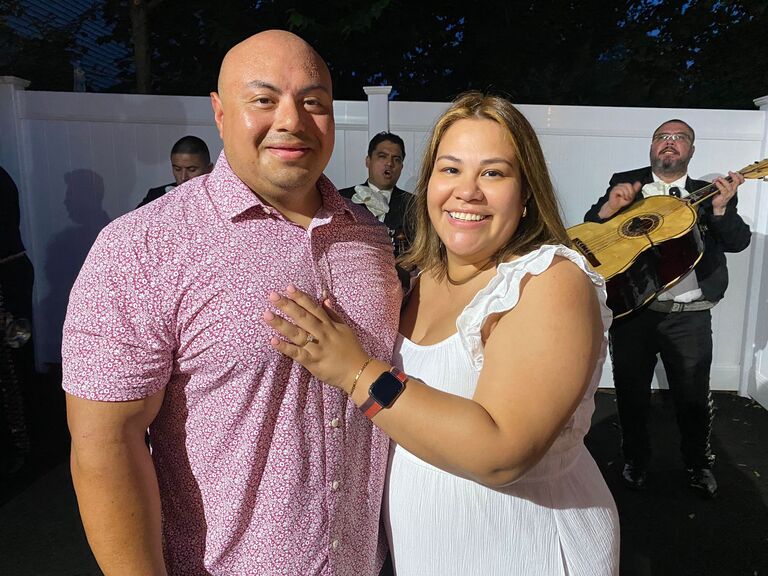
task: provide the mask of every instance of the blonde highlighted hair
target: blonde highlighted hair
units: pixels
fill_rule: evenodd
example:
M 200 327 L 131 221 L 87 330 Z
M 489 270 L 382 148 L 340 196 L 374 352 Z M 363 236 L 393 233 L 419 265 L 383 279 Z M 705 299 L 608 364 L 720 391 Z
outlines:
M 411 249 L 400 258 L 400 263 L 407 268 L 415 266 L 424 271 L 430 271 L 441 279 L 448 270 L 445 249 L 429 219 L 427 203 L 427 190 L 434 167 L 439 145 L 446 131 L 457 121 L 465 119 L 486 119 L 496 122 L 506 131 L 520 165 L 522 197 L 527 214 L 520 221 L 515 233 L 495 255 L 496 264 L 509 260 L 512 256 L 525 254 L 545 244 L 563 244 L 570 247 L 570 241 L 560 215 L 560 211 L 540 144 L 532 127 L 525 117 L 506 99 L 476 91 L 461 94 L 436 122 L 423 157 L 414 198 L 409 209 L 410 229 L 414 231 Z

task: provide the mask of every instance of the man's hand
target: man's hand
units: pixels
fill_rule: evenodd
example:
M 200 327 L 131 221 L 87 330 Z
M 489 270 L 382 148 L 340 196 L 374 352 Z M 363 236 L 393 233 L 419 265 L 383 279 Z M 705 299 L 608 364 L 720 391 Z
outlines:
M 634 199 L 643 186 L 638 180 L 632 184 L 626 183 L 619 183 L 610 190 L 608 201 L 603 205 L 598 213 L 599 217 L 604 220 L 610 218 L 623 208 L 629 205 Z
M 728 172 L 731 179 L 730 183 L 727 179 L 720 177 L 716 178 L 713 183 L 720 192 L 713 197 L 712 203 L 714 215 L 721 216 L 725 214 L 727 204 L 730 200 L 736 194 L 738 186 L 742 184 L 745 180 L 742 174 L 735 172 Z

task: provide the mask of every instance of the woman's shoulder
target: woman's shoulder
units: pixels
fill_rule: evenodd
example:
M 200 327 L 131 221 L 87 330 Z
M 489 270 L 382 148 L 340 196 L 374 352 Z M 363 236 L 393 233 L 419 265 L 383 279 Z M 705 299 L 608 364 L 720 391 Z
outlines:
M 587 276 L 595 285 L 600 286 L 604 285 L 604 279 L 591 268 L 586 260 L 580 253 L 562 244 L 548 244 L 539 247 L 523 255 L 515 257 L 506 262 L 500 264 L 498 268 L 499 275 L 511 278 L 521 275 L 540 275 L 553 268 L 557 265 L 558 270 L 569 270 L 571 274 L 578 276 Z

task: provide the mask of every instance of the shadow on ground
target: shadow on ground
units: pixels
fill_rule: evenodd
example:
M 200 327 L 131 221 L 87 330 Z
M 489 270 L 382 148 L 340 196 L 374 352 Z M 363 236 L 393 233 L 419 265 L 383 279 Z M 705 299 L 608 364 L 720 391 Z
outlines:
M 713 450 L 717 456 L 714 472 L 720 486 L 716 500 L 704 500 L 687 486 L 679 449 L 679 438 L 671 398 L 667 391 L 658 391 L 653 394 L 651 432 L 653 439 L 653 454 L 647 492 L 635 492 L 627 489 L 620 483 L 621 460 L 619 448 L 620 435 L 613 392 L 603 391 L 598 393 L 592 428 L 586 440 L 587 445 L 597 461 L 616 500 L 621 520 L 621 576 L 768 576 L 768 454 L 764 448 L 768 435 L 768 412 L 751 400 L 727 393 L 714 394 L 716 412 L 712 438 Z

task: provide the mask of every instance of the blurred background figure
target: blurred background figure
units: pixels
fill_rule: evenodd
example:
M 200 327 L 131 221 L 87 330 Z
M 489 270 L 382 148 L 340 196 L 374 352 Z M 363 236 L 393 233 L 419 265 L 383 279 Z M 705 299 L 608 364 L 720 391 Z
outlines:
M 171 149 L 170 161 L 175 182 L 162 186 L 151 188 L 138 206 L 143 206 L 160 197 L 174 188 L 192 178 L 211 172 L 213 165 L 210 159 L 209 149 L 203 140 L 195 136 L 187 135 L 178 140 Z
M 30 342 L 31 336 L 33 269 L 22 242 L 19 228 L 20 218 L 18 191 L 11 177 L 4 169 L 0 168 L 0 478 L 8 478 L 16 474 L 23 466 L 31 451 L 29 423 L 29 388 L 34 372 L 33 348 Z
M 405 147 L 402 138 L 395 134 L 385 131 L 377 134 L 371 139 L 365 159 L 365 164 L 368 171 L 368 179 L 363 184 L 338 190 L 340 194 L 358 204 L 364 204 L 369 211 L 387 226 L 397 257 L 408 249 L 408 235 L 405 230 L 405 212 L 412 194 L 396 186 L 402 171 L 405 155 Z

